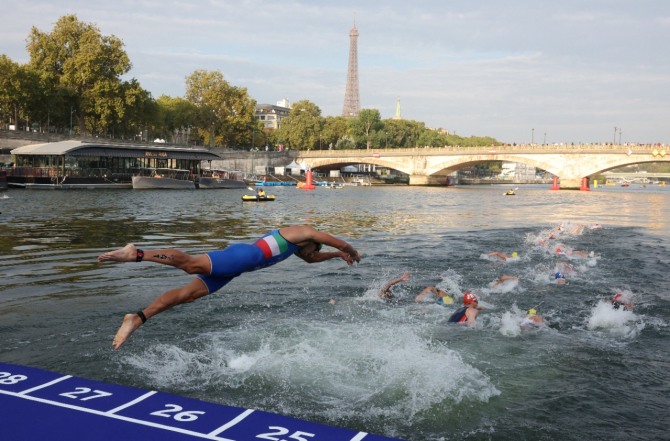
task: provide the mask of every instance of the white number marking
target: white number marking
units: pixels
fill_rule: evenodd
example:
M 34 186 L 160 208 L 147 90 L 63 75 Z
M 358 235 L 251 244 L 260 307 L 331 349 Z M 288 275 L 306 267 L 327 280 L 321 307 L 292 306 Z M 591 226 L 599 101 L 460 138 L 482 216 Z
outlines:
M 167 404 L 165 405 L 168 409 L 152 412 L 151 415 L 169 418 L 172 418 L 180 422 L 189 422 L 194 421 L 198 419 L 198 415 L 202 415 L 206 413 L 203 411 L 183 411 L 183 407 L 173 404 Z
M 77 399 L 81 401 L 86 401 L 98 398 L 106 397 L 113 395 L 110 393 L 98 390 L 93 390 L 89 388 L 85 387 L 76 387 L 75 391 L 63 393 L 58 395 L 73 399 Z M 85 397 L 81 397 L 81 395 L 85 395 L 91 393 L 93 394 Z
M 272 441 L 284 441 L 284 439 L 279 437 L 290 433 L 289 429 L 283 427 L 277 426 L 270 426 L 267 428 L 276 431 L 257 435 L 256 438 L 266 439 Z M 298 441 L 308 441 L 305 437 L 313 438 L 315 434 L 297 431 L 288 436 L 289 440 L 290 439 Z
M 28 377 L 24 375 L 12 375 L 11 373 L 7 372 L 0 372 L 0 384 L 9 385 L 18 383 L 18 382 L 26 380 Z

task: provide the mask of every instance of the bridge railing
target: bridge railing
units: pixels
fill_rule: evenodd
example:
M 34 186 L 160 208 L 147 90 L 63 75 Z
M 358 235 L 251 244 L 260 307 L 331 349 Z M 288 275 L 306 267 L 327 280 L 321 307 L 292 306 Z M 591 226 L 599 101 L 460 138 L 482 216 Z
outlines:
M 476 147 L 449 146 L 441 147 L 424 147 L 389 149 L 322 150 L 307 150 L 293 151 L 294 154 L 304 157 L 353 157 L 382 155 L 387 156 L 398 156 L 419 155 L 428 156 L 435 155 L 490 154 L 512 153 L 516 154 L 527 153 L 577 153 L 581 152 L 598 153 L 622 153 L 631 154 L 643 152 L 648 153 L 654 151 L 670 150 L 669 146 L 647 144 L 643 145 L 590 144 L 560 145 L 544 145 L 523 144 L 519 145 L 484 146 Z

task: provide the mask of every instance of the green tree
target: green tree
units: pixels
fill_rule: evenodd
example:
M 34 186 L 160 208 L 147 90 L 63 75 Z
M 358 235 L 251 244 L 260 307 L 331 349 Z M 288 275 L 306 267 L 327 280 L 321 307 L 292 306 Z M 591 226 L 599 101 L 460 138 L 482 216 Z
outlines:
M 349 125 L 348 118 L 341 116 L 330 116 L 322 119 L 321 127 L 322 125 L 321 141 L 323 148 L 327 149 L 331 147 L 335 148 L 339 140 L 347 136 L 349 129 Z
M 447 145 L 446 137 L 437 131 L 432 129 L 425 128 L 419 135 L 418 142 L 418 146 L 441 147 Z
M 169 140 L 173 143 L 178 144 L 188 144 L 191 132 L 191 128 L 194 127 L 197 120 L 197 109 L 195 105 L 183 98 L 179 97 L 174 98 L 166 95 L 161 95 L 157 100 L 158 112 L 156 130 L 161 138 Z
M 36 110 L 41 100 L 44 99 L 39 78 L 35 72 L 26 66 L 21 65 L 13 61 L 5 55 L 3 53 L 0 57 L 0 122 L 14 124 L 18 130 L 19 121 L 23 120 L 27 121 L 32 120 L 35 116 L 39 114 Z M 45 121 L 48 112 L 45 106 L 44 111 Z
M 103 36 L 98 28 L 91 24 L 83 23 L 74 14 L 60 17 L 49 34 L 33 27 L 28 37 L 27 47 L 30 57 L 29 67 L 40 73 L 49 94 L 64 96 L 63 92 L 56 92 L 61 87 L 69 92 L 70 105 L 75 111 L 81 133 L 87 128 L 95 133 L 104 133 L 108 127 L 117 123 L 123 118 L 124 110 L 123 86 L 120 77 L 130 70 L 131 64 L 120 39 L 114 36 Z
M 322 129 L 321 109 L 313 103 L 307 100 L 295 102 L 288 116 L 282 119 L 281 125 L 276 136 L 292 149 L 307 149 L 318 148 Z
M 361 109 L 357 118 L 351 120 L 351 128 L 352 126 L 354 136 L 365 139 L 366 148 L 370 149 L 374 133 L 382 129 L 383 125 L 380 113 L 378 109 Z
M 251 128 L 257 127 L 255 120 L 255 111 L 256 101 L 250 98 L 246 88 L 240 88 L 230 85 L 224 78 L 223 74 L 218 71 L 197 70 L 187 77 L 186 83 L 187 89 L 185 98 L 197 108 L 197 122 L 201 135 L 207 144 L 211 147 L 218 145 L 230 147 L 244 143 L 252 136 Z
M 158 105 L 149 92 L 142 88 L 137 80 L 133 79 L 130 81 L 122 83 L 122 111 L 112 129 L 124 138 L 131 138 L 136 136 L 141 133 L 145 133 L 150 138 L 145 140 L 150 141 L 161 133 L 157 130 L 158 120 Z
M 421 134 L 425 129 L 425 124 L 417 121 L 400 119 L 401 120 L 391 119 L 386 119 L 384 122 L 385 139 L 388 139 L 389 147 L 398 148 L 412 148 L 416 146 Z

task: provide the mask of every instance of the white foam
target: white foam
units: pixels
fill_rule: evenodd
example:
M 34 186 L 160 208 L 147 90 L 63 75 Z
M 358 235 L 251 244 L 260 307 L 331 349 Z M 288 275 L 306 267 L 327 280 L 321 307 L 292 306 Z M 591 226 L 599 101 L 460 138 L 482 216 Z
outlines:
M 191 345 L 188 352 L 171 345 L 161 345 L 142 352 L 142 356 L 128 356 L 124 360 L 161 386 L 178 384 L 183 387 L 201 388 L 205 383 L 218 389 L 245 387 L 245 394 L 252 393 L 249 381 L 264 383 L 263 391 L 278 387 L 283 393 L 313 394 L 312 399 L 324 405 L 328 412 L 339 417 L 359 417 L 364 410 L 366 416 L 404 415 L 409 418 L 444 401 L 459 402 L 465 399 L 484 402 L 500 393 L 485 374 L 466 362 L 444 342 L 432 341 L 421 334 L 421 326 L 392 322 L 386 326 L 349 323 L 330 324 L 319 321 L 300 323 L 288 320 L 274 323 L 275 329 L 255 329 L 245 333 L 238 330 L 213 333 L 196 344 Z M 282 411 L 303 411 L 302 404 L 281 399 Z M 229 348 L 237 341 L 237 349 Z
M 588 320 L 587 327 L 590 330 L 599 330 L 607 332 L 613 336 L 626 337 L 632 337 L 637 336 L 644 327 L 643 323 L 638 321 L 638 317 L 632 311 L 628 311 L 623 308 L 614 309 L 610 303 L 606 301 L 599 301 L 594 307 Z

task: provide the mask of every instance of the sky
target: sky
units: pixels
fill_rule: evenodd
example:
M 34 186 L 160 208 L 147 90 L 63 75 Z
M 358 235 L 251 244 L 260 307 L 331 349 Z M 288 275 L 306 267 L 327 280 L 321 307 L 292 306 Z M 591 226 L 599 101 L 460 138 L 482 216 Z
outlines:
M 107 1 L 27 0 L 20 2 L 0 0 L 0 52 L 18 63 L 29 62 L 25 41 L 32 27 L 50 33 L 59 17 L 70 14 L 98 27 L 102 34 L 120 37 L 134 67 L 123 79 L 135 78 L 156 98 L 164 94 L 175 97 L 185 95 L 185 78 L 198 69 L 219 70 L 230 84 L 244 88 L 260 104 L 275 104 L 284 98 L 293 103 L 306 99 L 320 107 L 323 116 L 342 115 L 349 57 L 349 33 L 355 23 L 358 33 L 358 71 L 361 107 L 378 109 L 383 119 L 394 117 L 399 99 L 402 117 L 463 136 L 489 136 L 506 143 L 670 143 L 670 0 L 355 0 L 121 0 Z

